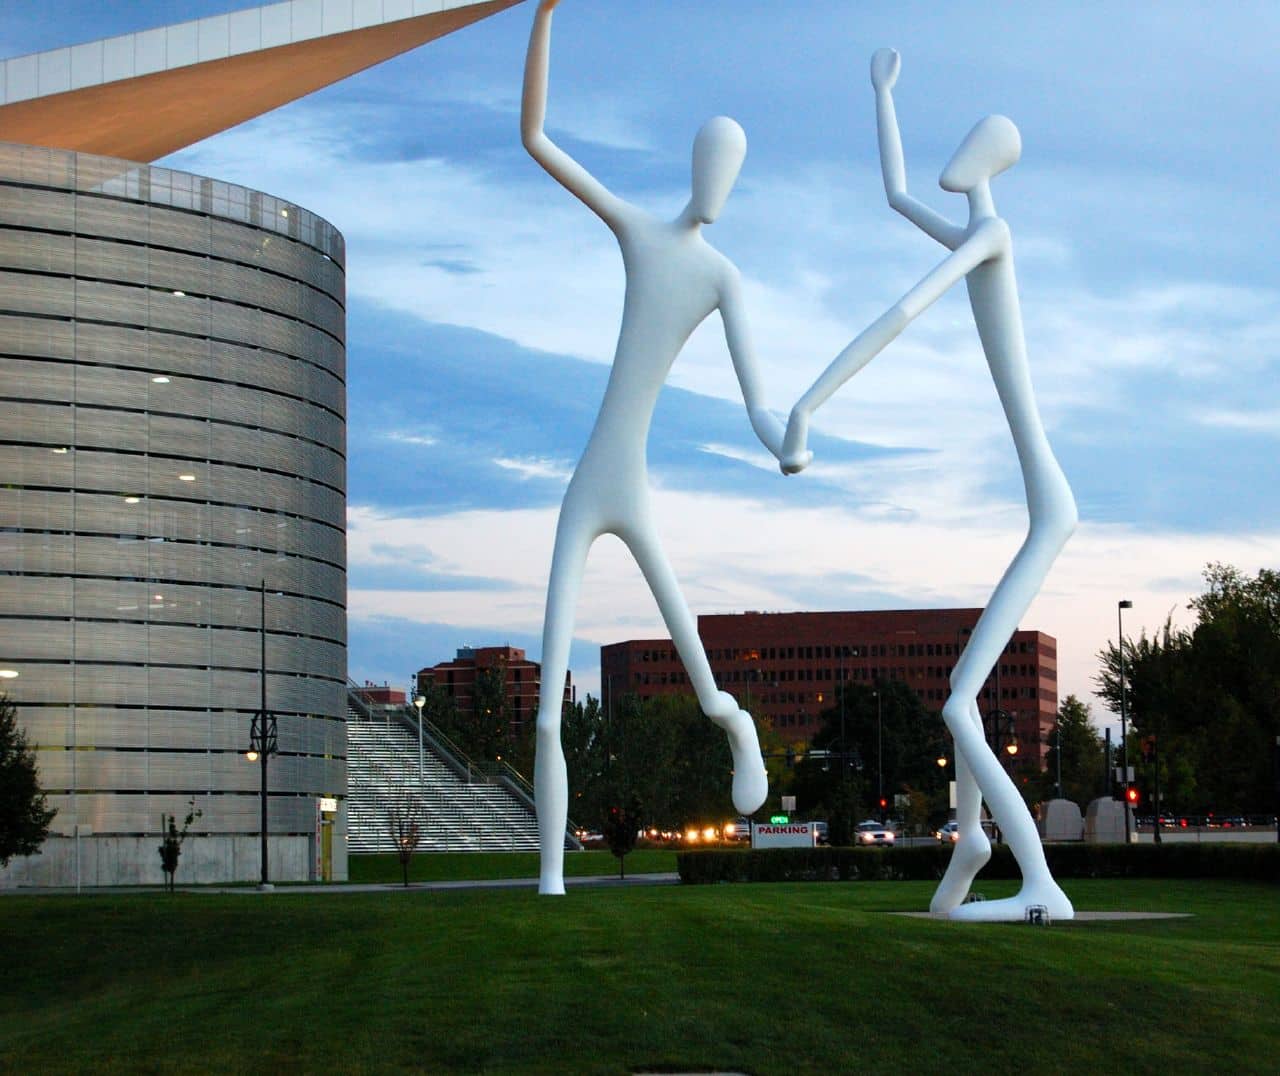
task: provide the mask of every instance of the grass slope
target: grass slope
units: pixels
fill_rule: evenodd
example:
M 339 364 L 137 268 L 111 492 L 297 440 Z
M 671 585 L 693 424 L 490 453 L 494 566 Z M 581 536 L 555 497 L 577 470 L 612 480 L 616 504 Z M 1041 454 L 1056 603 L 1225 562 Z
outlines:
M 374 1071 L 608 1073 L 726 1069 L 750 1073 L 915 1072 L 1273 1072 L 1280 976 L 1280 914 L 1275 887 L 1242 882 L 1077 881 L 1068 887 L 1079 908 L 1194 911 L 1195 919 L 1028 928 L 1020 925 L 967 926 L 884 915 L 885 910 L 925 907 L 932 886 L 926 883 L 810 884 L 572 890 L 561 899 L 538 899 L 527 891 L 126 895 L 82 898 L 7 896 L 0 900 L 0 1072 L 169 1072 Z M 1013 891 L 1009 882 L 983 886 L 989 899 Z

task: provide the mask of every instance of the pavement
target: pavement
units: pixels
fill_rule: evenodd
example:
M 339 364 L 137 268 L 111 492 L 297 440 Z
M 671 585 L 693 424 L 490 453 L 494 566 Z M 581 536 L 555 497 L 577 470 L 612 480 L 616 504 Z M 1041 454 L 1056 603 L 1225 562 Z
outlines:
M 295 884 L 280 886 L 274 892 L 318 894 L 346 893 L 436 891 L 490 889 L 494 890 L 517 889 L 537 889 L 538 878 L 509 878 L 505 879 L 411 882 L 407 887 L 400 883 L 375 883 Z M 679 884 L 679 875 L 674 872 L 664 873 L 634 874 L 621 878 L 614 876 L 565 877 L 566 888 L 615 888 Z M 192 887 L 183 891 L 204 893 L 219 892 L 256 895 L 262 892 L 257 886 Z
M 406 887 L 401 883 L 289 883 L 264 889 L 252 884 L 213 886 L 176 886 L 178 891 L 198 894 L 221 893 L 241 895 L 267 895 L 271 893 L 300 894 L 333 894 L 491 889 L 537 889 L 537 877 L 503 879 L 412 882 Z M 615 888 L 679 884 L 679 875 L 674 872 L 630 874 L 623 879 L 615 875 L 565 878 L 566 888 Z M 75 887 L 0 886 L 0 895 L 76 895 Z M 81 895 L 163 892 L 163 886 L 127 886 L 97 887 L 83 886 L 79 891 Z
M 1192 917 L 1192 913 L 1182 913 L 1143 911 L 1076 911 L 1073 920 L 1052 920 L 1053 925 L 1080 923 L 1176 919 Z M 952 922 L 947 914 L 924 911 L 896 911 L 889 914 L 906 917 Z M 1020 925 L 1022 920 L 1010 921 Z

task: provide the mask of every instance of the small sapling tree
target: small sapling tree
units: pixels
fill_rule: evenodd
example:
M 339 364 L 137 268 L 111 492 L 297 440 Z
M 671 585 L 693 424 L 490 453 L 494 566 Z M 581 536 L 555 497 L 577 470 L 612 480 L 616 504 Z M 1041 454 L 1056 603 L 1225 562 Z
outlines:
M 175 891 L 175 877 L 179 862 L 182 846 L 193 823 L 202 816 L 202 811 L 196 809 L 194 796 L 189 803 L 189 809 L 183 821 L 181 830 L 178 829 L 175 815 L 162 815 L 162 843 L 158 849 L 166 879 L 166 890 L 171 893 Z
M 640 811 L 637 803 L 632 799 L 630 807 L 610 806 L 607 811 L 603 829 L 603 835 L 611 851 L 619 860 L 620 878 L 625 878 L 625 856 L 636 846 L 640 819 Z
M 411 860 L 421 841 L 422 831 L 419 819 L 422 815 L 422 800 L 417 794 L 406 792 L 403 788 L 393 798 L 391 806 L 386 810 L 390 834 L 395 845 L 402 870 L 403 884 L 406 888 L 409 883 L 409 868 Z

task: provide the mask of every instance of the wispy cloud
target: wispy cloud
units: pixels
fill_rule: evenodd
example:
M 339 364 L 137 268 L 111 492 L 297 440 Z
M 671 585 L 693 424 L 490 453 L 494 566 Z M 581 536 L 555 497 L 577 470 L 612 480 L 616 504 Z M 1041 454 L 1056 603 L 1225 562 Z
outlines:
M 1197 420 L 1204 425 L 1265 435 L 1271 437 L 1280 437 L 1280 409 L 1268 410 L 1211 410 L 1197 416 Z
M 505 458 L 499 457 L 492 461 L 499 467 L 515 473 L 524 479 L 552 480 L 558 483 L 566 483 L 573 473 L 572 467 L 567 462 L 540 458 Z

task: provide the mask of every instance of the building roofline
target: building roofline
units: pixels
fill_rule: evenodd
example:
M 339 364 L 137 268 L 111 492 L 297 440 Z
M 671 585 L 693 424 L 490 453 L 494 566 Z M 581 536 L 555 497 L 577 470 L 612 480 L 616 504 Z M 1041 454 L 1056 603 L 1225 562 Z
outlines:
M 521 0 L 290 0 L 0 61 L 0 140 L 94 153 L 135 161 L 153 161 L 507 8 Z

